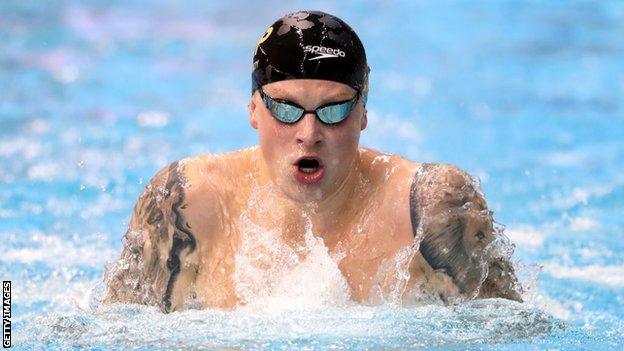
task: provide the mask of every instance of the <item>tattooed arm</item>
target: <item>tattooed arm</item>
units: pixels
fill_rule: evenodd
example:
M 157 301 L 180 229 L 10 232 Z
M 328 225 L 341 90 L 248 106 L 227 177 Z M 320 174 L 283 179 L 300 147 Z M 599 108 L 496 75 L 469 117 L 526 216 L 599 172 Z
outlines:
M 410 209 L 414 234 L 421 237 L 420 254 L 437 274 L 451 280 L 460 296 L 449 296 L 444 293 L 439 294 L 447 302 L 457 297 L 470 299 L 475 298 L 499 297 L 521 301 L 520 290 L 510 258 L 513 247 L 508 244 L 503 234 L 493 228 L 492 212 L 487 209 L 487 205 L 477 185 L 469 175 L 454 166 L 433 164 L 423 164 L 415 176 L 410 193 Z
M 194 282 L 199 262 L 199 251 L 192 225 L 188 221 L 185 212 L 187 205 L 186 199 L 189 185 L 184 173 L 184 166 L 178 162 L 174 162 L 155 175 L 140 197 L 134 209 L 130 224 L 123 240 L 123 247 L 120 259 L 107 270 L 105 278 L 107 285 L 104 302 L 119 302 L 145 304 L 158 306 L 165 312 L 170 312 L 180 307 L 189 293 L 190 284 Z

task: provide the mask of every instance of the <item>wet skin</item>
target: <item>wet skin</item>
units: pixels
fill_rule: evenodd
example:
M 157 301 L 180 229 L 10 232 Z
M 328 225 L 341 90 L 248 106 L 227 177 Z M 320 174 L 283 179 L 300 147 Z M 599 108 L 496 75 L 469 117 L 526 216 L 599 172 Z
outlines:
M 250 125 L 258 131 L 259 146 L 222 155 L 204 155 L 176 162 L 157 174 L 141 196 L 135 208 L 117 268 L 107 271 L 108 287 L 105 300 L 156 305 L 168 312 L 180 308 L 189 295 L 197 296 L 206 307 L 234 307 L 241 302 L 235 286 L 236 257 L 247 229 L 243 217 L 265 230 L 280 233 L 281 244 L 296 248 L 303 247 L 307 228 L 326 245 L 330 254 L 343 257 L 337 265 L 350 287 L 352 300 L 363 302 L 369 300 L 374 284 L 381 284 L 382 291 L 392 285 L 396 271 L 386 272 L 387 279 L 379 279 L 378 272 L 382 263 L 392 260 L 403 247 L 419 248 L 406 263 L 410 273 L 408 288 L 417 288 L 437 296 L 448 302 L 479 297 L 503 297 L 519 300 L 512 266 L 507 259 L 492 256 L 487 249 L 497 234 L 492 230 L 492 219 L 484 200 L 467 174 L 453 166 L 414 163 L 402 158 L 359 147 L 359 135 L 367 126 L 366 110 L 360 100 L 346 120 L 336 125 L 324 125 L 310 112 L 295 124 L 284 124 L 273 118 L 256 91 L 249 104 Z M 265 86 L 263 90 L 273 98 L 292 101 L 311 111 L 324 104 L 351 99 L 356 94 L 352 88 L 337 82 L 301 79 L 277 82 Z M 312 173 L 302 172 L 299 161 L 303 158 L 315 159 L 319 165 Z M 298 254 L 304 258 L 307 252 L 299 250 Z

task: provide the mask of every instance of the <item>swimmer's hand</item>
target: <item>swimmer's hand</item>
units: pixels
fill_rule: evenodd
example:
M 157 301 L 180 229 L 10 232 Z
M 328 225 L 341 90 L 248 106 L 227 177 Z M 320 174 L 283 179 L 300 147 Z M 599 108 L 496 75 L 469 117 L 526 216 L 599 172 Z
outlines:
M 499 297 L 518 301 L 522 301 L 520 288 L 512 265 L 509 259 L 512 247 L 504 240 L 503 234 L 493 229 L 492 212 L 488 210 L 478 185 L 470 176 L 456 167 L 447 165 L 424 164 L 417 173 L 413 184 L 411 196 L 412 219 L 415 235 L 421 235 L 420 252 L 442 282 L 451 280 L 456 289 L 451 289 L 441 283 L 440 296 L 446 303 L 464 299 Z M 500 245 L 506 246 L 510 251 L 500 250 Z M 460 292 L 458 297 L 448 291 Z
M 107 284 L 104 302 L 118 302 L 143 304 L 159 306 L 164 312 L 170 312 L 180 307 L 189 293 L 189 287 L 195 279 L 199 260 L 197 244 L 191 227 L 184 213 L 186 207 L 185 196 L 187 189 L 187 181 L 183 174 L 181 164 L 174 162 L 157 174 L 146 188 L 136 204 L 128 230 L 124 236 L 122 253 L 118 261 L 107 269 L 105 280 Z

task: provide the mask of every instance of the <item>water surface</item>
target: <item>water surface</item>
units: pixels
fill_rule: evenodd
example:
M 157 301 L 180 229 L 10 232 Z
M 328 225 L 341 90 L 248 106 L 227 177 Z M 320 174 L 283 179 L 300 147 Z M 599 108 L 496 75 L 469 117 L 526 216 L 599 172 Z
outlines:
M 620 349 L 624 347 L 624 147 L 624 40 L 624 2 L 614 1 L 513 1 L 292 2 L 268 6 L 236 0 L 211 4 L 139 1 L 3 1 L 0 5 L 0 231 L 3 253 L 0 259 L 0 276 L 13 281 L 13 342 L 16 349 L 66 348 L 311 349 L 421 348 L 458 349 Z M 174 159 L 206 152 L 221 152 L 255 145 L 257 137 L 248 124 L 246 110 L 250 86 L 251 54 L 260 35 L 275 18 L 298 8 L 316 8 L 337 14 L 356 28 L 366 46 L 372 70 L 368 109 L 369 125 L 362 135 L 362 145 L 403 155 L 415 161 L 453 163 L 480 177 L 490 206 L 517 248 L 514 257 L 530 290 L 525 305 L 499 300 L 476 301 L 455 306 L 306 306 L 294 311 L 241 309 L 231 312 L 192 309 L 167 316 L 144 306 L 99 306 L 95 301 L 105 264 L 117 256 L 134 201 L 155 171 Z

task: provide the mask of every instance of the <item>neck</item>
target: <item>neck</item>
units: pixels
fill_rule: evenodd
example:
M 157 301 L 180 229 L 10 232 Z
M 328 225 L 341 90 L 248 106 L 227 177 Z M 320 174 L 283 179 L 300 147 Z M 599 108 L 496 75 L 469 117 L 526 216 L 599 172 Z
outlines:
M 312 224 L 318 224 L 318 228 L 323 228 L 329 225 L 333 225 L 343 217 L 345 212 L 351 208 L 352 200 L 360 179 L 361 179 L 361 169 L 360 156 L 358 152 L 348 167 L 348 173 L 340 180 L 335 190 L 325 196 L 320 200 L 310 205 L 312 218 L 316 220 Z

